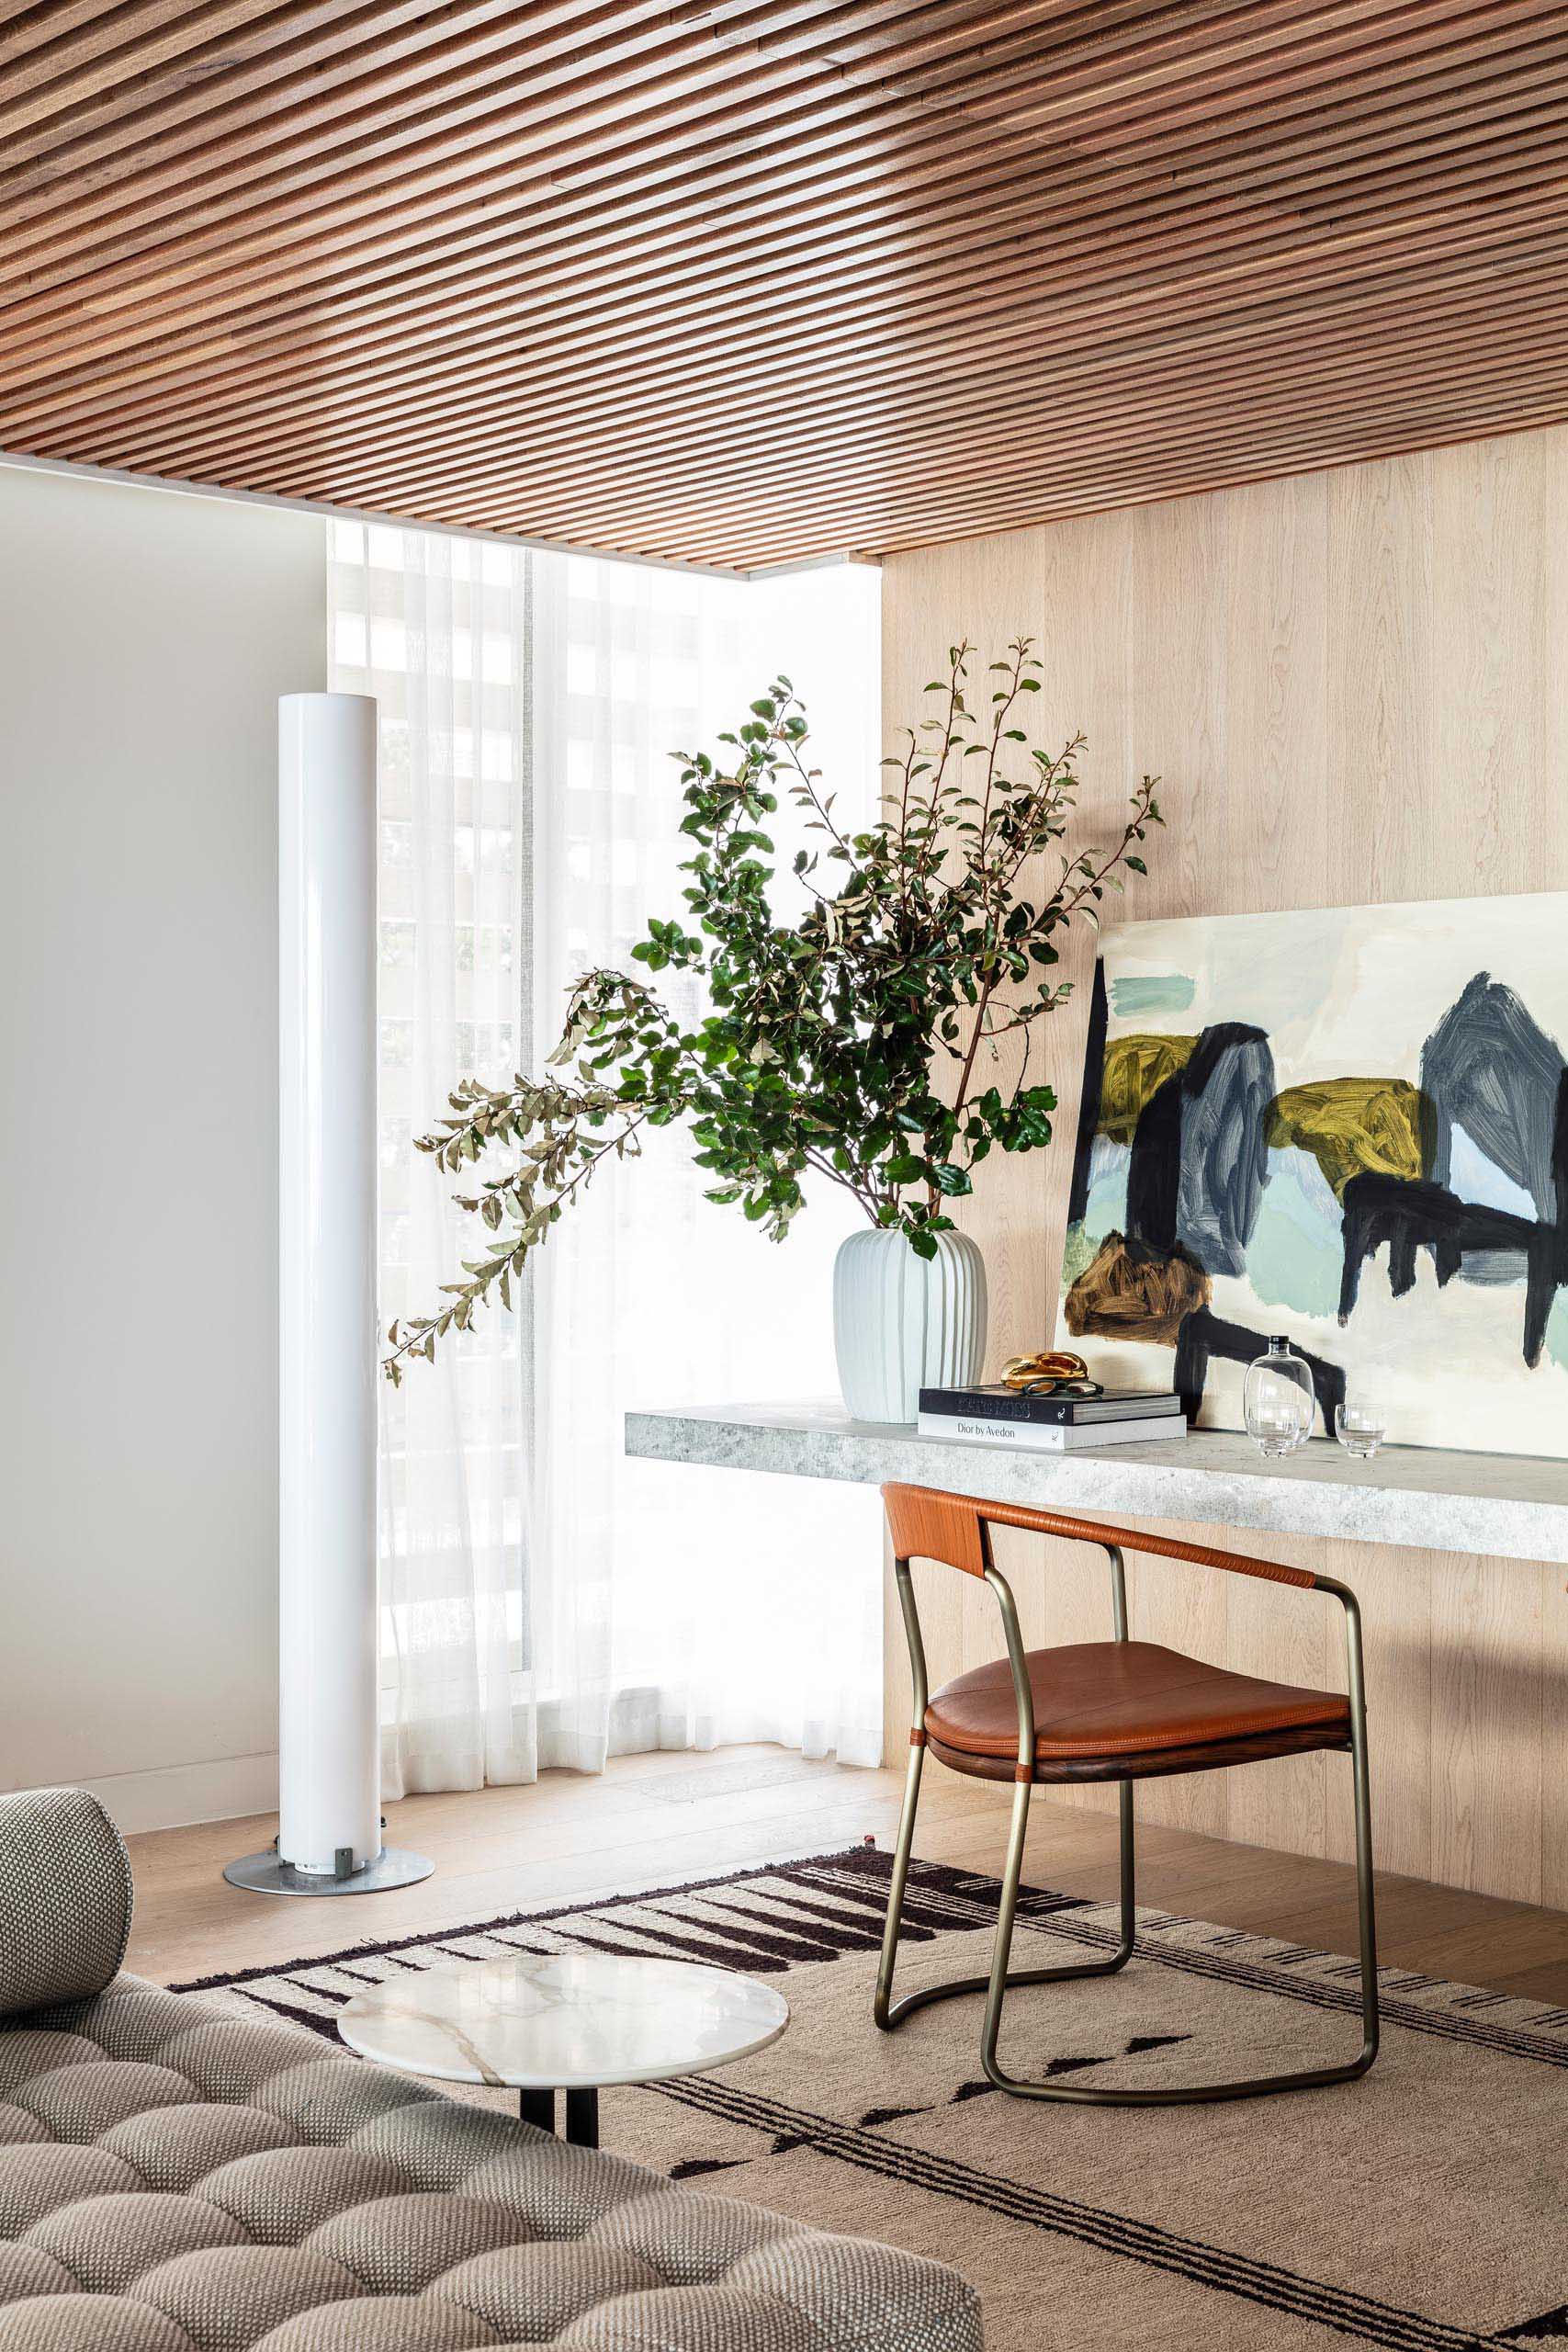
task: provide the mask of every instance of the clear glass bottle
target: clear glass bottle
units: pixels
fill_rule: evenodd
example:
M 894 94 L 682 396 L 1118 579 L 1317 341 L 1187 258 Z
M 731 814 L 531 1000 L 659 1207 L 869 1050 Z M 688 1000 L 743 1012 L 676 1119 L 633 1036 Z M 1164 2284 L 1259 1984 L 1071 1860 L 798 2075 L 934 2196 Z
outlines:
M 1267 1458 L 1279 1458 L 1292 1453 L 1311 1436 L 1315 1401 L 1310 1368 L 1284 1337 L 1270 1337 L 1268 1351 L 1248 1367 L 1244 1385 L 1244 1414 L 1246 1430 Z

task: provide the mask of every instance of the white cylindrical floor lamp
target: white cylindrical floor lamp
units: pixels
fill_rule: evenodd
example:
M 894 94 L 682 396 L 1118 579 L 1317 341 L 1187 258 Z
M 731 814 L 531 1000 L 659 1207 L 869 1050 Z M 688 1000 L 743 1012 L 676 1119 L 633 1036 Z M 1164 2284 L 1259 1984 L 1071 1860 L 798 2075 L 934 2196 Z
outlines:
M 376 1513 L 377 1423 L 376 1041 L 377 707 L 373 697 L 312 692 L 282 696 L 279 707 L 280 1399 L 279 1592 L 280 1802 L 276 1849 L 230 1864 L 224 1877 L 253 1891 L 294 1894 L 358 1894 L 407 1884 L 430 1874 L 428 1860 L 381 1845 Z

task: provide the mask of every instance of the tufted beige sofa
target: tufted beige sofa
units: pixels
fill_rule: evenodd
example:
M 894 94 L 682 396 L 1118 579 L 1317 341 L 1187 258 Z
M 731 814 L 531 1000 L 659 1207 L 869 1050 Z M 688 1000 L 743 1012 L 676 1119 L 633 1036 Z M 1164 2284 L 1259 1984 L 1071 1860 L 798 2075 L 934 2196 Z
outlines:
M 945 2267 L 868 2242 L 826 2234 L 754 2206 L 688 2191 L 610 2154 L 579 2149 L 331 2049 L 306 2029 L 243 2020 L 117 1973 L 128 1936 L 132 1887 L 123 1846 L 96 1801 L 78 1791 L 0 1797 L 0 2352 L 467 2352 L 467 2347 L 552 2345 L 590 2352 L 978 2352 L 981 2335 L 973 2290 Z

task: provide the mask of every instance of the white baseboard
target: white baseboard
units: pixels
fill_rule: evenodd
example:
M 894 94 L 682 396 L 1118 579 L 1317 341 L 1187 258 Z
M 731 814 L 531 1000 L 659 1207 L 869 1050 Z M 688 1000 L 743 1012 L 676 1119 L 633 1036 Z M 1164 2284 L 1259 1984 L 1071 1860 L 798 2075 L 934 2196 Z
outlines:
M 279 1756 L 276 1752 L 111 1775 L 80 1782 L 99 1799 L 124 1836 L 277 1811 Z

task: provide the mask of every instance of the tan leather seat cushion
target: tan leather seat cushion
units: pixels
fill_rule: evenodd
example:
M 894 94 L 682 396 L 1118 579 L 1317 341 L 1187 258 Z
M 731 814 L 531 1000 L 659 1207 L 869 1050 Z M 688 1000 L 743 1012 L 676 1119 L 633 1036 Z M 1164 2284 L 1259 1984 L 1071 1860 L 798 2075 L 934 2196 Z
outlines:
M 1208 1747 L 1257 1735 L 1323 1725 L 1333 1735 L 1348 1736 L 1349 1702 L 1341 1695 L 1255 1679 L 1214 1667 L 1158 1645 L 1131 1641 L 1061 1645 L 1027 1654 L 1035 1715 L 1037 1760 L 1078 1761 Z M 926 1730 L 942 1747 L 977 1757 L 1017 1758 L 1018 1721 L 1011 1675 L 1005 1658 L 958 1677 L 934 1694 L 924 1714 Z

